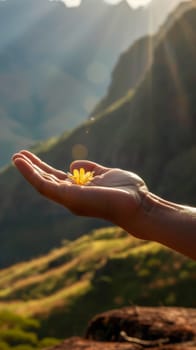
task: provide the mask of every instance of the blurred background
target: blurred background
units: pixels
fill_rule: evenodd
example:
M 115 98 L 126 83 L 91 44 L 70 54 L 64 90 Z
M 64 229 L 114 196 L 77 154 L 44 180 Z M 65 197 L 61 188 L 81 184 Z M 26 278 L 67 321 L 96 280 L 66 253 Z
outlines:
M 196 68 L 196 1 L 160 0 L 1 0 L 0 6 L 0 244 L 0 349 L 32 350 L 49 346 L 66 337 L 83 334 L 89 319 L 98 312 L 127 305 L 169 305 L 196 307 L 196 263 L 157 244 L 139 241 L 129 236 L 119 228 L 101 220 L 75 217 L 63 208 L 42 198 L 27 185 L 11 164 L 11 155 L 23 148 L 30 149 L 54 166 L 66 171 L 73 159 L 88 159 L 109 166 L 119 167 L 136 172 L 145 179 L 151 191 L 173 201 L 196 206 Z

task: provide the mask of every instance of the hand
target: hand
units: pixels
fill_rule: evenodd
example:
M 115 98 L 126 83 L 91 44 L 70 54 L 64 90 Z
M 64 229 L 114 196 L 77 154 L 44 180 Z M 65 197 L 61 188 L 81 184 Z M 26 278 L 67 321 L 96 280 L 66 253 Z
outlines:
M 46 197 L 64 206 L 77 215 L 97 217 L 108 220 L 118 225 L 123 228 L 128 232 L 139 238 L 147 240 L 152 240 L 160 243 L 196 260 L 196 208 L 184 206 L 164 200 L 149 192 L 143 180 L 135 174 L 130 172 L 119 169 L 108 168 L 92 162 L 86 161 L 76 161 L 71 164 L 70 170 L 83 168 L 87 171 L 94 172 L 94 176 L 91 182 L 85 185 L 78 185 L 72 182 L 67 173 L 55 169 L 43 162 L 33 154 L 27 151 L 22 151 L 13 156 L 13 161 L 18 169 L 30 184 L 39 192 Z
M 85 171 L 94 171 L 94 176 L 91 182 L 86 185 L 78 185 L 73 183 L 65 172 L 56 169 L 43 162 L 33 154 L 27 151 L 21 151 L 13 156 L 13 161 L 16 167 L 31 185 L 40 193 L 44 196 L 64 206 L 74 213 L 81 216 L 89 216 L 102 218 L 110 221 L 120 226 L 135 236 L 137 230 L 135 224 L 140 213 L 141 202 L 144 195 L 148 191 L 144 182 L 140 177 L 133 173 L 119 169 L 104 167 L 98 164 L 88 161 L 76 161 L 71 164 L 70 169 L 70 173 L 75 169 L 85 168 Z

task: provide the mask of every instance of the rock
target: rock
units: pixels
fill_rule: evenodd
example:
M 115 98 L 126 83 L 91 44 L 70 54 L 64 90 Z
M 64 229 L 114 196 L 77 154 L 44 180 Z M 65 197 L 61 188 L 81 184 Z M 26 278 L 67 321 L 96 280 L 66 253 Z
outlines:
M 196 348 L 196 342 L 194 343 L 189 343 L 170 345 L 158 347 L 145 348 L 141 346 L 127 343 L 119 343 L 99 342 L 87 340 L 80 338 L 73 337 L 65 341 L 61 344 L 56 346 L 52 349 L 50 350 L 145 350 L 143 349 L 152 350 L 195 350 Z
M 86 338 L 101 341 L 111 341 L 120 342 L 125 341 L 124 337 L 120 334 L 123 332 L 129 337 L 133 337 L 139 339 L 147 340 L 168 339 L 168 342 L 175 343 L 192 340 L 196 335 L 196 309 L 175 308 L 163 307 L 130 307 L 110 311 L 103 313 L 95 317 L 89 324 L 86 334 Z
M 192 309 L 168 307 L 128 307 L 102 313 L 94 317 L 90 322 L 87 328 L 86 334 L 84 338 L 74 337 L 66 340 L 62 343 L 52 348 L 51 350 L 126 350 L 141 350 L 145 349 L 162 350 L 196 350 L 196 309 Z

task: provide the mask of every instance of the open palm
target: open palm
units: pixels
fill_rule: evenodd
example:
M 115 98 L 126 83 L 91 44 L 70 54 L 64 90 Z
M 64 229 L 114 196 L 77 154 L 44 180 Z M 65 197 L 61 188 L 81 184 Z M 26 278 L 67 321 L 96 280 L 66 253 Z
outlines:
M 83 168 L 87 171 L 93 172 L 94 176 L 91 182 L 84 186 L 77 185 L 71 181 L 66 173 L 56 169 L 43 162 L 33 154 L 27 151 L 22 151 L 13 156 L 13 160 L 17 168 L 31 185 L 40 193 L 46 197 L 64 206 L 77 215 L 98 217 L 109 220 L 114 223 L 119 225 L 130 232 L 130 221 L 134 219 L 140 206 L 143 193 L 147 192 L 147 188 L 144 182 L 140 177 L 133 173 L 119 169 L 104 167 L 98 164 L 88 161 L 76 161 L 71 164 L 70 169 L 71 173 L 75 169 Z

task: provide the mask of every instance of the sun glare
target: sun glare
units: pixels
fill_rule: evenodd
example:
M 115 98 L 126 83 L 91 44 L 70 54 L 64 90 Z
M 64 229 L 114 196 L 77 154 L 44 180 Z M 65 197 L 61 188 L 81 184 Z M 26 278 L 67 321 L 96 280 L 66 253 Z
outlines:
M 52 3 L 52 1 L 56 1 L 56 2 L 60 1 L 66 5 L 68 7 L 76 7 L 80 6 L 80 5 L 82 1 L 83 0 L 50 0 Z
M 123 1 L 126 1 L 131 8 L 135 9 L 141 6 L 146 6 L 153 0 L 102 0 L 106 3 L 110 5 L 116 5 Z M 82 1 L 83 0 L 49 0 L 52 2 L 56 1 L 56 2 L 60 1 L 66 5 L 64 6 L 71 7 L 77 7 L 81 5 Z
M 131 7 L 136 9 L 137 8 L 141 6 L 146 6 L 153 0 L 125 0 L 128 4 Z M 118 4 L 124 0 L 104 0 L 105 2 L 109 4 L 114 5 Z
M 153 0 L 126 0 L 129 5 L 133 8 L 137 8 L 141 6 L 146 6 Z

